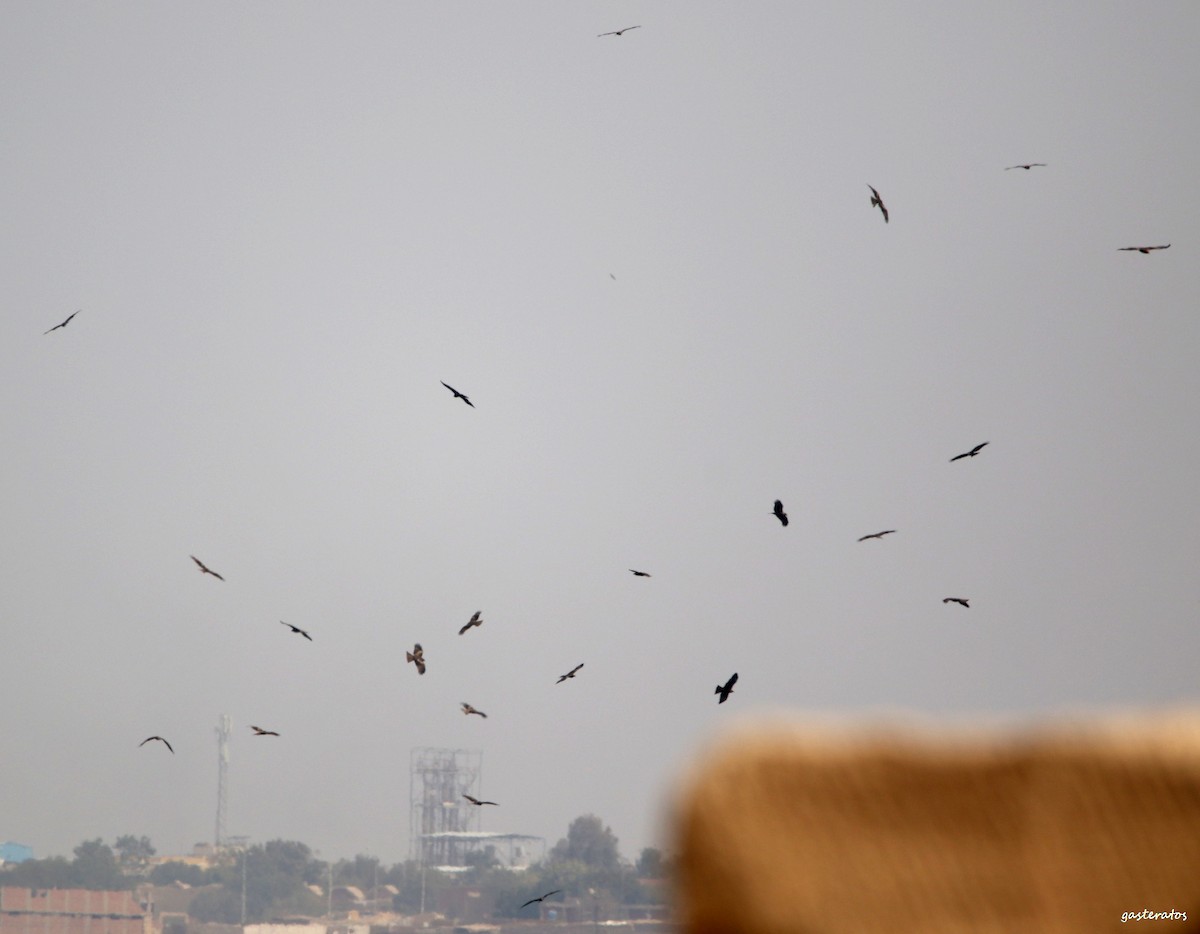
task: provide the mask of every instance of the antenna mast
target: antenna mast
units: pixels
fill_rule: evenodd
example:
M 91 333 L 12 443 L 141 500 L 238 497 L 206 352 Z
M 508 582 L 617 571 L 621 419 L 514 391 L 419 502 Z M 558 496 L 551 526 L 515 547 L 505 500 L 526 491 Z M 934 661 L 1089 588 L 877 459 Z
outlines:
M 225 842 L 228 789 L 229 741 L 231 733 L 231 717 L 227 714 L 221 714 L 216 732 L 218 742 L 218 785 L 215 833 L 215 847 L 219 852 Z

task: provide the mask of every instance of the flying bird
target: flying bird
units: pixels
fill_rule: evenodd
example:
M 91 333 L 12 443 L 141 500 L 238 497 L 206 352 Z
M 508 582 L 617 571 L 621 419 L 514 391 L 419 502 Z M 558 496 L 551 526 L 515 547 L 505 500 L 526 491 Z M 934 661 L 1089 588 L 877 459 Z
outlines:
M 652 576 L 650 573 L 638 570 L 633 569 L 629 569 L 631 573 L 635 576 L 640 577 L 646 577 L 648 578 Z
M 1020 164 L 1007 167 L 1004 170 L 1021 169 L 1028 170 L 1036 166 L 1047 166 L 1043 163 L 1030 163 L 1028 164 Z
M 137 745 L 142 746 L 151 741 L 157 741 L 161 742 L 173 753 L 173 748 L 169 742 L 164 738 L 157 735 L 148 737 Z
M 860 542 L 872 539 L 880 539 L 888 534 L 892 534 L 897 530 L 885 530 L 879 532 L 862 536 L 856 541 Z
M 969 451 L 962 453 L 951 458 L 950 462 L 969 457 L 974 457 L 990 442 L 984 442 L 977 445 Z
M 72 313 L 62 322 L 47 330 L 44 335 L 48 334 L 55 330 L 66 327 L 75 316 L 79 313 L 80 309 Z
M 300 634 L 309 641 L 313 641 L 309 633 L 301 628 L 287 622 L 280 620 L 281 624 L 286 626 L 294 633 Z
M 460 398 L 469 406 L 474 407 L 468 397 L 447 384 L 443 381 L 440 383 L 452 392 L 454 398 Z
M 788 517 L 785 511 L 781 500 L 777 499 L 774 503 L 773 513 L 785 528 L 788 524 Z
M 499 806 L 495 801 L 485 801 L 474 798 L 471 795 L 463 794 L 463 797 L 468 800 L 472 804 L 478 806 L 488 805 Z
M 567 673 L 559 677 L 558 681 L 556 683 L 560 683 L 569 678 L 574 678 L 576 674 L 585 664 L 581 663 Z
M 257 726 L 250 725 L 250 728 L 254 731 L 254 735 L 259 736 L 274 736 L 278 737 L 280 734 L 274 731 L 264 729 Z
M 470 619 L 459 631 L 459 635 L 464 635 L 470 628 L 481 626 L 483 621 L 481 618 L 481 611 L 476 611 Z
M 599 35 L 596 37 L 602 37 L 611 35 L 620 36 L 624 33 L 633 29 L 641 28 L 640 24 L 635 26 L 625 27 L 619 30 L 607 32 Z
M 467 703 L 462 701 L 461 705 L 464 715 L 469 715 L 474 714 L 486 719 L 487 718 L 487 714 Z
M 410 662 L 414 663 L 419 674 L 424 675 L 426 668 L 423 650 L 421 645 L 417 642 L 411 652 L 406 652 L 406 662 Z
M 733 687 L 738 679 L 738 674 L 734 673 L 727 681 L 724 685 L 718 685 L 715 689 L 714 693 L 720 695 L 719 704 L 723 704 L 727 700 L 729 695 L 733 692 Z
M 532 904 L 541 902 L 545 899 L 553 895 L 560 893 L 563 890 L 555 890 L 544 894 L 546 895 L 531 899 L 521 905 L 519 910 Z
M 1137 251 L 1144 254 L 1148 254 L 1152 251 L 1157 250 L 1161 250 L 1169 248 L 1171 244 L 1169 244 L 1154 246 L 1134 246 L 1121 248 L 1117 251 Z
M 211 575 L 220 580 L 224 581 L 223 576 L 216 572 L 209 569 L 206 565 L 193 555 L 191 555 L 192 560 L 196 563 L 202 573 Z
M 889 222 L 889 213 L 878 192 L 873 186 L 867 185 L 871 189 L 872 195 L 870 202 L 872 207 L 878 206 L 882 213 L 885 223 Z
M 969 608 L 969 600 L 965 598 L 948 597 L 943 599 L 943 604 L 954 603 L 959 604 L 966 608 Z

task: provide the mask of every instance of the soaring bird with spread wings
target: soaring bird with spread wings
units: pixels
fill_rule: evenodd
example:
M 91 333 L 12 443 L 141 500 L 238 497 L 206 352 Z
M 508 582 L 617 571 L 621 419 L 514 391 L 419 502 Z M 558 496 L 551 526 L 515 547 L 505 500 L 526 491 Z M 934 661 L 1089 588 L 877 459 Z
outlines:
M 81 309 L 70 314 L 65 320 L 44 332 L 44 335 L 51 333 L 51 332 L 61 328 L 65 328 L 70 322 L 81 310 Z
M 778 519 L 785 528 L 789 521 L 781 500 L 778 499 L 774 501 L 773 515 Z
M 1027 164 L 1020 164 L 1007 167 L 1004 170 L 1019 169 L 1029 170 L 1033 167 L 1038 166 L 1047 166 L 1043 163 L 1031 163 Z
M 638 570 L 633 569 L 629 569 L 631 573 L 635 576 L 640 577 L 651 577 L 650 573 Z
M 1151 251 L 1169 249 L 1170 245 L 1169 243 L 1164 245 L 1150 246 L 1134 246 L 1121 248 L 1117 251 L 1136 251 L 1145 254 L 1149 254 Z
M 462 712 L 466 715 L 474 714 L 486 719 L 487 718 L 487 714 L 465 702 L 461 702 Z
M 887 535 L 892 534 L 897 530 L 886 530 L 862 536 L 856 541 L 860 542 L 872 539 L 880 539 Z
M 486 801 L 477 799 L 467 794 L 463 794 L 463 797 L 475 806 L 489 805 L 498 806 L 497 802 L 491 801 Z
M 294 633 L 299 634 L 309 641 L 313 641 L 309 633 L 301 628 L 287 622 L 280 620 L 281 624 L 287 627 Z
M 476 611 L 470 619 L 459 631 L 459 635 L 464 635 L 470 628 L 481 626 L 483 621 L 481 617 L 481 611 Z
M 193 555 L 189 555 L 199 568 L 202 573 L 213 576 L 219 580 L 225 581 L 222 575 L 208 568 L 206 565 Z
M 426 672 L 426 666 L 424 658 L 424 653 L 421 645 L 417 642 L 411 652 L 406 652 L 406 662 L 414 663 L 419 674 L 422 675 Z
M 879 207 L 882 213 L 885 223 L 889 222 L 889 213 L 878 192 L 873 186 L 868 185 L 872 193 L 870 204 L 873 207 Z
M 575 677 L 577 672 L 585 665 L 581 663 L 565 674 L 561 675 L 556 683 L 561 683 L 566 680 Z
M 561 892 L 563 890 L 554 890 L 536 898 L 531 899 L 521 905 L 519 910 L 524 908 L 532 904 L 541 902 L 550 897 Z
M 969 608 L 969 598 L 964 598 L 948 597 L 943 599 L 944 604 L 954 603 L 959 604 L 965 608 Z
M 468 397 L 454 388 L 450 386 L 441 380 L 441 384 L 452 392 L 454 398 L 460 398 L 469 406 L 474 407 Z
M 602 37 L 611 35 L 620 36 L 624 33 L 637 28 L 641 28 L 640 24 L 635 26 L 625 27 L 621 29 L 600 34 L 596 37 Z
M 951 458 L 950 463 L 964 458 L 972 458 L 978 455 L 982 448 L 989 443 L 985 441 L 977 445 L 969 451 L 962 453 Z
M 278 737 L 280 735 L 278 732 L 264 729 L 257 726 L 251 725 L 250 728 L 254 731 L 254 735 L 259 736 L 274 736 Z
M 169 742 L 164 738 L 157 735 L 149 736 L 138 745 L 142 746 L 151 741 L 158 741 L 163 743 L 173 755 L 173 748 Z
M 728 698 L 733 691 L 733 687 L 738 679 L 738 674 L 734 673 L 727 681 L 724 685 L 718 685 L 715 689 L 714 693 L 720 695 L 719 704 L 723 704 Z

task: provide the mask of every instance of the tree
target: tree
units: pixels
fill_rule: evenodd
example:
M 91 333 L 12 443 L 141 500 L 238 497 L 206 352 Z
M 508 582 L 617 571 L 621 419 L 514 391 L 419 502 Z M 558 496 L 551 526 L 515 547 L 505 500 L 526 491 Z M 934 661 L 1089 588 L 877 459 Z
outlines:
M 120 866 L 126 870 L 142 866 L 151 857 L 155 855 L 156 851 L 148 837 L 144 836 L 139 838 L 132 835 L 125 835 L 117 838 L 113 847 L 117 854 Z
M 635 865 L 636 872 L 639 878 L 646 878 L 657 879 L 663 877 L 664 862 L 662 853 L 658 848 L 646 847 L 642 851 Z
M 620 866 L 618 840 L 611 830 L 596 815 L 588 814 L 576 818 L 569 826 L 567 836 L 556 844 L 549 855 L 549 861 L 577 860 L 595 869 L 617 870 Z
M 83 842 L 75 848 L 71 874 L 75 885 L 82 888 L 97 890 L 115 890 L 132 888 L 132 880 L 128 880 L 122 872 L 113 851 L 99 838 Z

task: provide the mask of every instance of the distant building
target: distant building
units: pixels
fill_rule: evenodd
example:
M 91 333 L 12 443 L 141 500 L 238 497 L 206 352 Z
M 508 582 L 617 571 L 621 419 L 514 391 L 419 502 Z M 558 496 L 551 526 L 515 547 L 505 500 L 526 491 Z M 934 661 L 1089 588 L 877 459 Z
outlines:
M 33 848 L 30 846 L 13 842 L 0 842 L 0 863 L 18 863 L 33 859 Z
M 0 887 L 0 930 L 5 934 L 150 934 L 152 927 L 150 911 L 128 891 L 98 891 L 78 889 L 44 889 L 21 886 L 17 887 Z

